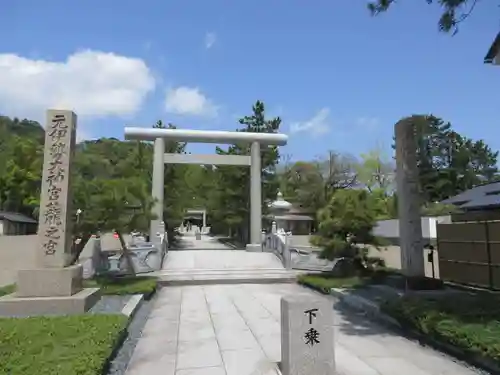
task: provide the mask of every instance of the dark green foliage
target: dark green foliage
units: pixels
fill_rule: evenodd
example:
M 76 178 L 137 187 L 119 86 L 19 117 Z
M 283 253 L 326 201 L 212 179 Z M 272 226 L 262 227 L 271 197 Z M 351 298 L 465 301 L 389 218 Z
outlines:
M 325 156 L 312 161 L 298 161 L 291 165 L 285 165 L 280 176 L 280 187 L 286 198 L 310 212 L 315 212 L 324 207 L 331 197 L 337 190 L 355 187 L 358 183 L 358 174 L 356 171 L 358 164 L 356 158 L 349 155 L 339 153 L 329 150 Z
M 85 288 L 92 288 L 99 287 L 101 295 L 122 295 L 143 294 L 150 297 L 156 290 L 157 284 L 157 279 L 154 277 L 147 277 L 143 276 L 139 277 L 119 276 L 116 277 L 112 276 L 104 276 L 82 281 Z M 0 296 L 15 292 L 16 288 L 15 284 L 0 287 Z
M 473 11 L 479 0 L 424 0 L 429 4 L 436 4 L 440 6 L 442 10 L 442 13 L 438 23 L 440 31 L 457 33 L 458 29 L 458 25 L 465 20 Z M 373 15 L 376 15 L 389 9 L 397 0 L 377 0 L 368 2 L 368 8 Z
M 358 245 L 378 244 L 378 239 L 372 235 L 372 230 L 376 222 L 376 203 L 372 196 L 365 190 L 347 189 L 342 189 L 336 191 L 331 198 L 327 206 L 320 210 L 318 214 L 318 219 L 319 223 L 317 232 L 313 239 L 314 244 L 323 248 L 322 256 L 328 259 L 333 259 L 337 257 L 344 257 L 359 258 L 364 261 L 366 258 L 366 252 Z
M 103 138 L 98 140 L 81 142 L 76 147 L 72 180 L 73 192 L 73 209 L 83 211 L 73 232 L 84 240 L 80 242 L 81 249 L 91 234 L 113 230 L 123 233 L 133 229 L 147 233 L 150 218 L 152 165 L 153 147 L 152 142 L 122 141 L 112 138 Z M 210 166 L 165 164 L 164 216 L 170 240 L 173 236 L 173 229 L 180 224 L 187 208 L 207 208 L 209 224 L 217 231 L 222 232 L 228 226 L 242 239 L 247 236 L 249 205 L 249 167 L 221 167 L 216 170 Z M 44 132 L 42 127 L 36 122 L 0 117 L 0 160 L 8 161 L 0 164 L 0 209 L 24 213 L 37 219 L 41 181 Z M 264 146 L 262 150 L 262 168 L 263 198 L 275 199 L 279 182 L 275 170 L 279 155 L 277 147 Z M 279 132 L 280 118 L 266 119 L 264 103 L 257 101 L 253 107 L 253 114 L 238 121 L 244 126 L 238 131 L 259 132 Z M 218 153 L 224 154 L 249 155 L 249 145 L 232 145 L 227 150 L 217 149 Z M 165 147 L 165 153 L 185 153 L 186 144 L 167 140 Z M 159 120 L 153 127 L 176 129 L 172 124 L 165 125 Z M 267 207 L 265 203 L 262 210 L 266 213 Z
M 474 141 L 454 131 L 450 123 L 432 115 L 414 115 L 404 120 L 414 124 L 417 136 L 417 147 L 420 189 L 422 194 L 423 202 L 433 204 L 472 188 L 480 184 L 498 180 L 498 169 L 497 164 L 498 152 L 493 152 L 489 146 L 485 144 L 483 140 Z
M 0 115 L 0 210 L 19 212 L 32 217 L 36 216 L 35 210 L 38 206 L 40 189 L 40 176 L 42 166 L 44 131 L 39 123 L 28 120 L 11 119 Z
M 382 305 L 382 311 L 392 316 L 403 324 L 441 341 L 451 344 L 471 354 L 484 356 L 497 362 L 500 361 L 500 297 L 494 293 L 480 293 L 456 294 L 431 298 L 413 296 L 389 301 Z
M 142 294 L 149 298 L 156 290 L 157 284 L 157 279 L 154 277 L 146 277 L 143 276 L 139 277 L 98 277 L 92 280 L 87 280 L 83 283 L 85 287 L 99 287 L 101 295 L 123 295 Z
M 15 285 L 13 284 L 9 284 L 11 285 L 5 285 L 7 286 L 0 287 L 0 296 L 1 296 L 13 293 L 15 290 Z
M 211 220 L 214 229 L 230 228 L 229 236 L 235 236 L 243 242 L 247 244 L 248 234 L 249 210 L 249 194 L 250 172 L 249 168 L 234 166 L 221 166 L 211 173 L 216 188 L 210 195 L 209 202 L 211 211 L 216 215 Z M 279 158 L 279 152 L 277 146 L 261 146 L 263 214 L 267 214 L 267 202 L 275 199 L 279 185 L 278 177 L 276 170 Z M 257 101 L 252 108 L 252 115 L 244 117 L 238 121 L 243 127 L 237 131 L 246 132 L 278 133 L 281 121 L 279 117 L 271 119 L 265 119 L 265 106 L 263 102 Z M 217 154 L 226 155 L 250 155 L 250 145 L 233 145 L 224 150 L 219 146 L 216 150 Z
M 32 375 L 100 375 L 125 329 L 129 318 L 119 314 L 113 315 L 97 315 L 89 314 L 61 317 L 4 318 L 0 318 L 0 375 L 7 375 L 15 374 Z

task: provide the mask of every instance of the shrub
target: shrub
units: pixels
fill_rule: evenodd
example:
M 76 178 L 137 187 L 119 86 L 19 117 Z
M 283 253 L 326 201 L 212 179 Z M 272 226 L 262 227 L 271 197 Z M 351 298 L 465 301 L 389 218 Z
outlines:
M 409 296 L 394 300 L 387 301 L 381 305 L 382 310 L 395 318 L 401 323 L 436 339 L 453 345 L 461 349 L 466 353 L 479 355 L 500 362 L 500 297 L 487 293 L 465 294 L 433 298 L 417 296 Z
M 118 295 L 139 294 L 143 294 L 147 297 L 152 295 L 155 292 L 157 284 L 156 278 L 152 277 L 135 277 L 126 276 L 122 277 L 98 277 L 92 280 L 87 280 L 83 283 L 85 287 L 101 287 L 101 295 Z
M 15 284 L 11 284 L 9 285 L 5 285 L 7 286 L 0 287 L 0 296 L 1 296 L 13 293 L 15 290 Z
M 0 374 L 47 375 L 96 375 L 101 374 L 113 352 L 114 347 L 118 344 L 126 328 L 127 318 L 121 315 L 90 315 L 55 317 L 8 318 L 0 318 Z
M 83 284 L 84 287 L 89 288 L 100 287 L 102 295 L 117 295 L 140 294 L 144 294 L 146 298 L 150 297 L 156 290 L 157 284 L 156 278 L 152 277 L 139 277 L 125 276 L 123 277 L 99 277 L 89 280 L 84 280 Z M 15 291 L 15 284 L 13 284 L 0 288 L 0 296 L 12 293 Z

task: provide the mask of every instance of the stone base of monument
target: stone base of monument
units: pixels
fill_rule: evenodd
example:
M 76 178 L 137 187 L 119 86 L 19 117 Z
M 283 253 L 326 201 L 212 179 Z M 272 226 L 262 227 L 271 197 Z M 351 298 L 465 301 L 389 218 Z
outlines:
M 0 316 L 25 316 L 48 315 L 61 315 L 82 314 L 89 310 L 100 298 L 99 288 L 82 288 L 83 269 L 81 265 L 75 265 L 63 268 L 48 268 L 28 270 L 20 270 L 18 273 L 17 289 L 15 293 L 0 297 Z
M 262 245 L 260 244 L 247 244 L 246 247 L 246 251 L 253 252 L 262 252 Z

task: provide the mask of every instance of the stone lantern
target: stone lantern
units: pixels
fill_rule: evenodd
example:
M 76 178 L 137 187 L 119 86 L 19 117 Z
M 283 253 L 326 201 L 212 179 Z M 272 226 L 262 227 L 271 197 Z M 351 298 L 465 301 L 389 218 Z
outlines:
M 275 219 L 278 217 L 282 217 L 288 214 L 288 213 L 292 207 L 291 203 L 283 199 L 283 194 L 278 190 L 277 198 L 274 202 L 270 203 L 269 207 L 270 213 L 271 218 L 276 222 L 277 231 L 280 232 L 290 230 L 287 227 L 287 221 L 282 219 Z

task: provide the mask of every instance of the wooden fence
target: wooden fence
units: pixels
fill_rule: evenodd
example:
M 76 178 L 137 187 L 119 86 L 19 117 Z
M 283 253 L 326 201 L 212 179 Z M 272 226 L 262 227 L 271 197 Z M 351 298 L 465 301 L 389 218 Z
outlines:
M 475 285 L 492 289 L 500 289 L 500 221 L 491 221 L 489 222 L 467 222 L 448 224 L 437 224 L 437 245 L 439 260 L 440 279 L 457 283 Z

